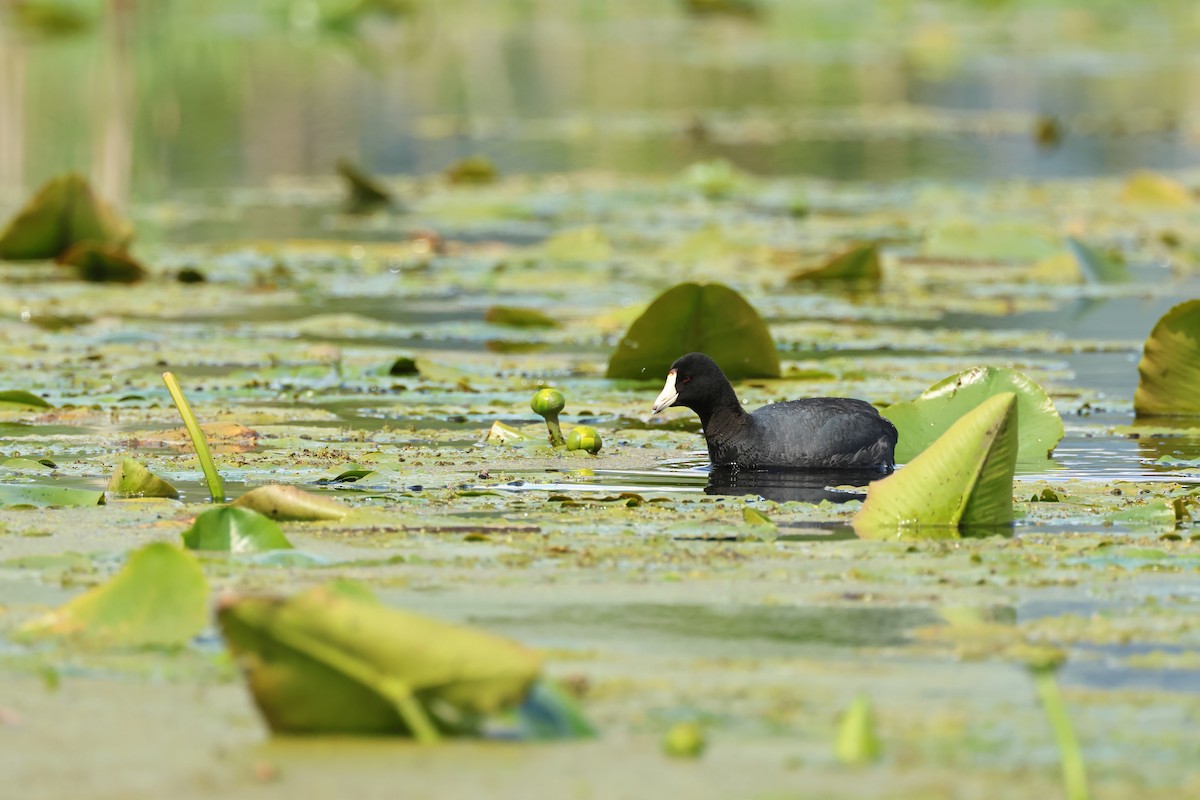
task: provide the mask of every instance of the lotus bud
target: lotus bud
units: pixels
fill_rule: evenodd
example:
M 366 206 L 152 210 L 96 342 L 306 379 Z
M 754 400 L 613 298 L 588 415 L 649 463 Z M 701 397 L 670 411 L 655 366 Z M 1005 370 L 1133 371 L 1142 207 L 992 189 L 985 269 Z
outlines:
M 545 419 L 549 433 L 550 444 L 555 447 L 562 446 L 565 442 L 558 419 L 558 415 L 565 407 L 565 399 L 563 394 L 558 390 L 546 388 L 539 391 L 534 395 L 530 403 L 531 409 Z
M 567 450 L 583 450 L 594 455 L 598 453 L 602 447 L 602 439 L 598 432 L 593 428 L 586 426 L 579 426 L 572 429 L 566 441 Z

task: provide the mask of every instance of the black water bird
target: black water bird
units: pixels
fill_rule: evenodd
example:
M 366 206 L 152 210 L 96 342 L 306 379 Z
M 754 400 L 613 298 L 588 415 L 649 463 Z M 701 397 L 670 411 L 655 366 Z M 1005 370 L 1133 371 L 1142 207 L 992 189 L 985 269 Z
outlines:
M 819 397 L 769 404 L 749 413 L 744 410 L 730 383 L 716 362 L 702 353 L 689 353 L 673 362 L 662 391 L 653 407 L 654 414 L 677 404 L 691 409 L 699 415 L 713 468 L 732 466 L 744 469 L 875 469 L 886 473 L 894 468 L 894 451 L 898 436 L 895 426 L 868 403 L 858 399 Z

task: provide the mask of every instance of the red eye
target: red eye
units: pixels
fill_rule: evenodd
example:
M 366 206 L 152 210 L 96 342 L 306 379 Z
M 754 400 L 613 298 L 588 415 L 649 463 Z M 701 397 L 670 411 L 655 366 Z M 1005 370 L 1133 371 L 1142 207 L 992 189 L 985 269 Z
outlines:
M 687 384 L 692 379 L 691 376 L 686 376 L 682 378 L 681 383 L 683 384 Z

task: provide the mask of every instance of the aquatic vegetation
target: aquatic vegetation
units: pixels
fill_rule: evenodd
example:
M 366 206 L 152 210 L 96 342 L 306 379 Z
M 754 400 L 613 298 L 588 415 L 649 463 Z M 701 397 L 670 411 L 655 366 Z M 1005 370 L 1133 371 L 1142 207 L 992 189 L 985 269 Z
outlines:
M 566 448 L 570 451 L 581 450 L 594 455 L 600 451 L 603 445 L 600 434 L 593 428 L 589 426 L 576 426 L 570 431 L 565 442 Z
M 224 502 L 225 497 L 223 483 L 213 461 L 204 432 L 202 431 L 176 378 L 171 372 L 165 372 L 162 377 L 181 417 L 201 464 L 203 472 L 209 488 L 212 502 L 217 503 Z
M 771 334 L 756 310 L 736 291 L 720 283 L 682 283 L 659 295 L 631 325 L 608 362 L 606 377 L 659 381 L 679 355 L 690 352 L 704 352 L 720 364 L 730 380 L 780 377 L 779 357 Z
M 123 458 L 114 470 L 106 488 L 106 492 L 124 497 L 147 497 L 178 498 L 179 493 L 176 488 L 151 472 L 145 465 L 132 458 Z
M 1157 322 L 1145 343 L 1142 357 L 1138 366 L 1139 381 L 1134 398 L 1134 408 L 1138 415 L 1189 416 L 1200 415 L 1200 354 L 1200 300 L 1191 300 L 1174 307 Z
M 1013 519 L 1013 480 L 1018 452 L 1018 396 L 1010 391 L 986 398 L 974 409 L 960 418 L 923 452 L 894 474 L 870 485 L 862 507 L 853 519 L 854 530 L 863 538 L 958 538 L 960 527 L 986 531 L 1011 526 Z
M 830 258 L 823 263 L 815 267 L 794 272 L 788 279 L 790 283 L 803 283 L 807 282 L 820 283 L 877 283 L 883 278 L 878 245 L 864 244 L 855 246 Z
M 1108 254 L 1099 251 L 1074 237 L 1068 237 L 1066 241 L 1070 252 L 1085 280 L 1095 283 L 1115 283 L 1129 280 L 1129 271 L 1127 265 Z
M 457 185 L 484 185 L 493 183 L 499 180 L 500 174 L 492 160 L 482 155 L 474 155 L 460 160 L 448 166 L 444 172 L 444 176 L 449 183 Z
M 337 520 L 346 516 L 350 510 L 347 506 L 335 499 L 307 492 L 294 486 L 281 484 L 270 484 L 252 489 L 239 497 L 232 503 L 231 507 L 250 509 L 274 520 L 291 521 L 306 521 Z
M 135 283 L 145 278 L 146 274 L 145 268 L 122 249 L 92 242 L 81 242 L 72 246 L 58 258 L 59 263 L 76 268 L 78 276 L 81 280 L 96 283 Z
M 59 258 L 81 243 L 108 246 L 118 251 L 126 248 L 133 237 L 133 229 L 112 207 L 96 197 L 89 183 L 80 175 L 72 173 L 52 179 L 40 188 L 0 234 L 0 258 L 12 260 L 35 260 Z
M 561 326 L 556 320 L 544 313 L 533 309 L 521 308 L 509 306 L 491 306 L 484 312 L 484 319 L 487 323 L 517 328 L 557 328 Z
M 1043 646 L 1026 648 L 1023 653 L 1027 666 L 1032 674 L 1036 693 L 1048 720 L 1059 752 L 1065 797 L 1069 800 L 1089 800 L 1089 793 L 1084 756 L 1060 693 L 1056 675 L 1066 658 L 1063 652 L 1055 648 Z
M 349 160 L 342 158 L 337 161 L 335 166 L 336 170 L 346 183 L 348 196 L 348 207 L 351 213 L 365 213 L 384 206 L 394 205 L 395 200 L 391 191 L 380 181 Z
M 1167 208 L 1186 208 L 1195 204 L 1195 199 L 1190 190 L 1177 180 L 1160 173 L 1142 170 L 1131 174 L 1126 180 L 1120 195 L 1121 202 L 1128 204 Z
M 565 407 L 565 397 L 559 390 L 546 388 L 538 391 L 531 399 L 530 406 L 533 411 L 545 419 L 548 431 L 550 445 L 555 448 L 564 445 L 565 443 L 558 417 Z
M 160 542 L 147 545 L 131 553 L 126 564 L 111 580 L 77 596 L 56 610 L 25 625 L 21 630 L 23 635 L 31 637 L 57 637 L 95 647 L 137 647 L 182 645 L 196 635 L 208 624 L 208 585 L 195 557 L 172 545 Z
M 47 400 L 29 392 L 21 390 L 0 391 L 0 408 L 8 407 L 38 409 L 46 409 L 54 407 Z
M 664 754 L 674 758 L 699 758 L 707 748 L 708 742 L 704 728 L 700 723 L 692 721 L 674 723 L 663 736 L 661 744 Z
M 250 508 L 227 505 L 211 509 L 198 515 L 190 528 L 182 533 L 183 545 L 192 550 L 219 551 L 237 553 L 247 553 L 285 549 L 292 549 L 292 545 L 275 522 L 270 518 Z
M 877 733 L 873 708 L 869 698 L 860 694 L 854 698 L 839 720 L 836 733 L 834 750 L 837 758 L 841 763 L 851 766 L 858 766 L 878 761 L 882 754 L 882 746 Z
M 18 485 L 0 484 L 0 507 L 10 506 L 56 507 L 85 507 L 105 504 L 104 492 L 57 486 L 34 484 L 22 484 Z

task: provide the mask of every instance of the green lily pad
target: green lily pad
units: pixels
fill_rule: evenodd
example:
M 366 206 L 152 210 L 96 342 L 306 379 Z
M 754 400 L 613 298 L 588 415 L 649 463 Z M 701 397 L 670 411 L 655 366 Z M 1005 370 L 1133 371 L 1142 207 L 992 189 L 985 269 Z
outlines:
M 721 199 L 731 195 L 746 183 L 747 176 L 726 159 L 715 159 L 710 161 L 698 162 L 685 169 L 684 179 L 687 184 L 709 199 Z
M 125 458 L 115 469 L 106 488 L 106 492 L 125 497 L 145 497 L 178 498 L 180 494 L 175 487 L 152 473 L 142 463 L 130 458 Z
M 132 227 L 109 206 L 95 197 L 89 184 L 81 175 L 70 173 L 53 179 L 44 185 L 8 225 L 0 237 L 0 258 L 16 260 L 52 259 L 63 255 L 74 245 L 83 242 L 95 242 L 119 248 L 126 246 L 133 236 Z
M 1124 263 L 1087 245 L 1075 237 L 1068 237 L 1066 242 L 1071 255 L 1074 259 L 1085 278 L 1091 283 L 1115 283 L 1129 280 L 1128 268 Z
M 0 507 L 25 505 L 41 507 L 83 507 L 105 504 L 104 492 L 61 487 L 31 484 L 11 485 L 0 484 Z
M 272 730 L 279 733 L 396 734 L 433 742 L 444 735 L 477 734 L 484 716 L 514 710 L 526 697 L 541 668 L 538 656 L 520 645 L 485 632 L 434 620 L 320 588 L 288 598 L 243 596 L 224 599 L 218 606 L 218 620 L 229 648 L 244 671 L 256 703 Z
M 43 398 L 28 392 L 19 390 L 12 390 L 8 391 L 0 391 L 0 408 L 9 407 L 32 408 L 54 408 L 51 404 Z
M 133 553 L 121 571 L 109 581 L 71 600 L 55 611 L 26 625 L 22 630 L 23 635 L 63 637 L 96 645 L 116 647 L 161 646 L 181 645 L 200 633 L 208 623 L 208 586 L 199 565 L 194 557 L 174 546 L 161 542 L 147 545 Z
M 856 246 L 832 257 L 820 266 L 795 272 L 788 278 L 789 282 L 851 282 L 878 283 L 882 278 L 881 262 L 878 246 L 874 244 L 866 244 Z
M 484 317 L 485 321 L 492 324 L 521 328 L 556 328 L 560 325 L 555 319 L 537 310 L 507 306 L 490 306 L 485 312 Z
M 135 283 L 145 278 L 147 272 L 142 265 L 121 249 L 90 241 L 75 244 L 59 257 L 60 263 L 76 268 L 79 278 L 88 282 L 101 283 Z
M 338 159 L 335 170 L 346 182 L 349 195 L 349 207 L 352 212 L 364 212 L 393 203 L 393 195 L 381 182 L 347 159 Z
M 1005 392 L 987 398 L 951 426 L 942 436 L 910 463 L 889 477 L 871 484 L 862 507 L 853 519 L 853 526 L 860 537 L 873 539 L 900 537 L 925 538 L 958 538 L 958 526 L 1009 526 L 1013 519 L 1012 485 L 1018 449 L 1018 394 Z
M 607 378 L 661 379 L 676 358 L 690 352 L 704 352 L 716 361 L 731 380 L 746 378 L 775 378 L 781 375 L 778 354 L 770 332 L 754 308 L 736 291 L 720 283 L 682 283 L 664 292 L 632 324 L 610 359 L 606 374 Z
M 54 466 L 38 460 L 17 457 L 5 460 L 0 466 L 6 470 L 21 471 L 28 471 L 44 473 L 53 471 Z
M 452 184 L 465 185 L 483 185 L 496 182 L 499 178 L 499 172 L 494 163 L 486 157 L 481 155 L 475 155 L 460 160 L 449 166 L 444 173 L 447 180 Z
M 581 228 L 563 231 L 550 238 L 541 245 L 542 254 L 547 258 L 563 261 L 603 261 L 612 257 L 613 251 L 612 245 L 597 226 L 587 226 Z
M 231 506 L 222 506 L 199 514 L 190 528 L 182 534 L 183 542 L 188 549 L 245 553 L 293 548 L 277 524 L 269 518 L 251 509 Z
M 914 401 L 897 403 L 883 410 L 882 414 L 898 427 L 899 439 L 896 450 L 897 462 L 908 462 L 921 453 L 948 430 L 954 422 L 989 397 L 1008 392 L 1016 393 L 1020 410 L 1019 459 L 1024 462 L 1041 461 L 1050 454 L 1064 435 L 1062 420 L 1046 392 L 1031 378 L 1011 369 L 982 366 L 948 377 L 928 389 Z
M 1152 206 L 1171 208 L 1185 208 L 1194 204 L 1195 200 L 1188 188 L 1178 181 L 1164 175 L 1149 171 L 1138 171 L 1129 176 L 1121 191 L 1120 200 L 1126 204 Z
M 337 520 L 342 518 L 349 512 L 349 508 L 335 499 L 314 494 L 304 491 L 295 486 L 274 484 L 253 489 L 240 497 L 230 505 L 234 507 L 250 509 L 272 519 L 288 521 L 304 521 Z
M 1055 255 L 1060 251 L 1060 240 L 1053 230 L 1045 226 L 1016 221 L 1001 221 L 984 224 L 964 220 L 947 223 L 931 229 L 924 245 L 924 255 L 934 258 L 957 259 L 984 261 L 1035 261 Z
M 1134 398 L 1134 409 L 1138 415 L 1160 415 L 1191 416 L 1200 415 L 1200 304 L 1200 300 L 1192 300 L 1173 307 L 1157 322 L 1145 344 L 1143 354 L 1138 366 L 1139 382 Z
M 872 705 L 866 696 L 860 695 L 854 698 L 838 724 L 835 746 L 835 753 L 839 761 L 848 765 L 860 765 L 870 763 L 879 759 L 882 748 L 877 733 Z

